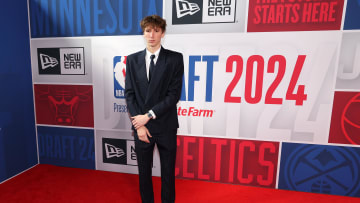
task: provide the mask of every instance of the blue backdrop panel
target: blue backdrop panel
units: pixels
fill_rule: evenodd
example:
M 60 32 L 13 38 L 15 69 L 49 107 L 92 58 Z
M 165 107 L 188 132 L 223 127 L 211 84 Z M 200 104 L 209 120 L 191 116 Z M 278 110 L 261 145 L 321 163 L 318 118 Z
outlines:
M 347 3 L 345 19 L 344 26 L 344 30 L 355 29 L 360 29 L 360 0 L 348 0 Z
M 360 197 L 360 148 L 334 146 L 301 144 L 291 143 L 283 143 L 282 147 L 279 180 L 279 189 L 286 189 L 300 191 L 320 193 L 353 196 Z
M 133 35 L 142 33 L 139 23 L 142 18 L 149 15 L 156 14 L 162 17 L 162 0 L 63 0 L 59 1 L 53 0 L 29 0 L 30 5 L 31 33 L 32 38 L 49 37 L 93 36 Z
M 37 156 L 33 98 L 31 77 L 30 54 L 28 19 L 26 0 L 19 1 L 2 1 L 0 8 L 0 26 L 2 30 L 0 33 L 1 52 L 0 57 L 0 91 L 1 95 L 0 104 L 0 182 L 5 180 L 35 165 L 38 161 Z
M 84 129 L 64 128 L 54 127 L 50 127 L 38 126 L 38 134 L 39 152 L 40 164 L 50 164 L 54 165 L 71 167 L 91 169 L 95 169 L 95 161 L 94 138 L 94 130 Z

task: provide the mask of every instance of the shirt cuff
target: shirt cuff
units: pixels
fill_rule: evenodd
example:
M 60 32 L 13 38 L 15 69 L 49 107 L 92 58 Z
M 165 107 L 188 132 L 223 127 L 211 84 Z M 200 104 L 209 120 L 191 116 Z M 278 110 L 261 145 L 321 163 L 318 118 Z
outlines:
M 151 110 L 149 110 L 149 112 L 154 120 L 155 118 L 156 120 L 156 116 L 155 113 Z

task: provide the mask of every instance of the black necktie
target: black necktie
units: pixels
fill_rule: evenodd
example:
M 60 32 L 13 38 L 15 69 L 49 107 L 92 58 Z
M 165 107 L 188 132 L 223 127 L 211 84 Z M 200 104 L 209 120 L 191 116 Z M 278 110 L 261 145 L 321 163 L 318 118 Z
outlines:
M 154 62 L 155 55 L 151 55 L 150 58 L 151 60 L 149 68 L 149 83 L 151 79 L 151 78 L 154 68 L 155 65 Z

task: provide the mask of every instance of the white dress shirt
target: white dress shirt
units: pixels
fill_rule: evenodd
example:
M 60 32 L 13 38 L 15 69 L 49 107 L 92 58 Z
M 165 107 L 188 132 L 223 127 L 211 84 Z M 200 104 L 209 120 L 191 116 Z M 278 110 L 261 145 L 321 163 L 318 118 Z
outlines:
M 150 57 L 151 55 L 155 55 L 154 61 L 154 65 L 156 65 L 157 59 L 158 59 L 161 48 L 161 47 L 154 53 L 152 53 L 146 49 L 145 61 L 146 63 L 146 70 L 148 81 L 149 79 L 149 70 L 151 61 Z

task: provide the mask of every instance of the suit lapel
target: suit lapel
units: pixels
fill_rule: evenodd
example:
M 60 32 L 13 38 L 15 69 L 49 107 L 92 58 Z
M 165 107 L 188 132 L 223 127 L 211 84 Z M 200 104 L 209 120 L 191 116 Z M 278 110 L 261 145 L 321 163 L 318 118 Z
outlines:
M 153 72 L 151 80 L 149 84 L 149 85 L 145 102 L 147 102 L 153 93 L 163 75 L 166 68 L 166 51 L 162 46 L 159 55 L 159 57 L 156 63 L 155 68 Z
M 139 82 L 143 88 L 140 88 L 143 90 L 141 96 L 142 94 L 143 98 L 146 98 L 146 93 L 147 95 L 149 85 L 147 77 L 146 68 L 146 63 L 145 59 L 146 49 L 138 55 L 138 57 L 137 61 L 138 61 L 137 67 L 137 71 L 136 71 L 138 74 Z

